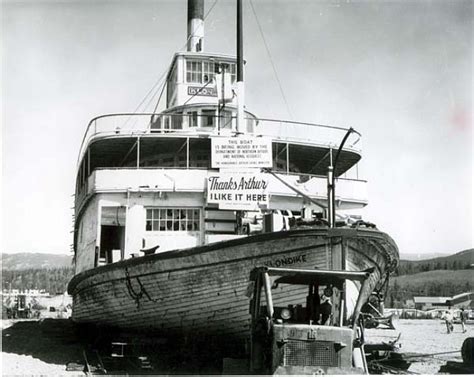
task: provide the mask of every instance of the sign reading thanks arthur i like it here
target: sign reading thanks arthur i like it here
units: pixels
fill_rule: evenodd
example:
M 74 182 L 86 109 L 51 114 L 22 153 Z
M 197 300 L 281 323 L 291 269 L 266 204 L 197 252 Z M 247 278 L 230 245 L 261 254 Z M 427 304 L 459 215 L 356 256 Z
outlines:
M 261 168 L 272 167 L 272 142 L 271 138 L 265 137 L 258 137 L 241 136 L 237 137 L 212 137 L 212 168 Z
M 207 199 L 208 203 L 218 203 L 220 209 L 241 210 L 255 210 L 268 205 L 269 201 L 268 194 L 268 187 L 269 183 L 267 178 L 258 173 L 254 174 L 231 174 L 219 173 L 221 174 L 209 176 L 207 184 Z

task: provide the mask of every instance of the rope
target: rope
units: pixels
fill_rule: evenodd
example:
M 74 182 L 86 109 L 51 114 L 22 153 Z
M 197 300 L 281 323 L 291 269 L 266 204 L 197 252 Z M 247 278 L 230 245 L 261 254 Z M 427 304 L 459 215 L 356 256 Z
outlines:
M 256 12 L 252 0 L 250 0 L 250 4 L 258 26 L 263 42 L 271 64 L 272 68 L 282 96 L 284 102 L 286 106 L 287 111 L 291 119 L 293 116 L 288 103 L 285 95 L 274 63 L 271 55 L 269 47 L 264 36 L 263 30 L 260 23 Z
M 461 353 L 460 349 L 456 351 L 448 351 L 435 353 L 427 354 L 420 354 L 408 356 L 404 356 L 404 359 L 416 358 L 429 357 L 435 356 L 438 355 L 448 354 Z
M 379 372 L 387 372 L 390 374 L 420 374 L 414 372 L 408 371 L 403 369 L 390 366 L 386 366 L 380 363 L 380 361 L 389 360 L 387 359 L 383 359 L 379 360 L 369 361 L 369 370 L 371 369 L 376 370 L 371 372 L 371 374 L 383 374 Z

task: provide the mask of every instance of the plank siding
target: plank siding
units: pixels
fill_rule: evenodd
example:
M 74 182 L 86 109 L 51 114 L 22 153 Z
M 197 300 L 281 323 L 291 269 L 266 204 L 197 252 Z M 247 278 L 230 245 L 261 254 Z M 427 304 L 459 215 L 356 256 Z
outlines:
M 73 320 L 80 323 L 95 323 L 137 330 L 156 331 L 162 334 L 209 334 L 227 337 L 227 341 L 244 339 L 248 335 L 249 317 L 249 299 L 246 295 L 250 271 L 255 267 L 265 265 L 276 267 L 315 268 L 324 269 L 331 267 L 332 253 L 326 228 L 273 233 L 262 236 L 252 236 L 242 240 L 227 241 L 203 247 L 163 253 L 116 263 L 79 274 L 70 282 L 69 289 L 74 298 Z M 370 279 L 370 284 L 373 289 L 399 254 L 395 245 L 388 236 L 380 232 L 366 230 L 344 238 L 346 247 L 346 270 L 359 270 L 376 267 Z M 294 299 L 307 297 L 307 288 L 290 292 L 292 297 L 288 299 L 288 292 L 276 292 L 274 301 L 280 304 L 291 303 Z

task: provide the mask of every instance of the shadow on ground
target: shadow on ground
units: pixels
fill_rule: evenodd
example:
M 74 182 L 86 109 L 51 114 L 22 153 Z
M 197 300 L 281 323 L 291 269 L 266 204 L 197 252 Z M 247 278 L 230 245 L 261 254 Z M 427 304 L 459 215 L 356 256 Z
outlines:
M 77 337 L 73 323 L 67 319 L 46 319 L 42 320 L 34 320 L 17 322 L 2 331 L 2 352 L 31 356 L 47 363 L 66 365 L 68 362 L 82 359 L 82 346 Z
M 107 372 L 117 374 L 136 372 L 143 374 L 219 374 L 220 367 L 213 362 L 209 363 L 204 361 L 201 357 L 182 357 L 188 355 L 188 352 L 179 351 L 168 344 L 154 343 L 151 337 L 140 335 L 137 342 L 137 336 L 124 338 L 122 334 L 115 332 L 104 333 L 94 328 L 81 328 L 79 331 L 70 319 L 45 319 L 43 320 L 31 320 L 17 322 L 2 331 L 2 352 L 30 356 L 50 364 L 66 365 L 70 363 L 78 365 L 76 371 L 83 371 L 85 365 L 84 361 L 86 357 L 91 368 L 98 363 L 94 363 L 95 355 L 100 354 L 102 361 L 101 365 L 106 367 Z M 111 341 L 119 339 L 131 344 L 139 344 L 141 347 L 133 347 L 139 352 L 122 358 L 112 358 Z M 150 364 L 149 370 L 144 370 L 142 365 L 136 365 L 144 357 Z

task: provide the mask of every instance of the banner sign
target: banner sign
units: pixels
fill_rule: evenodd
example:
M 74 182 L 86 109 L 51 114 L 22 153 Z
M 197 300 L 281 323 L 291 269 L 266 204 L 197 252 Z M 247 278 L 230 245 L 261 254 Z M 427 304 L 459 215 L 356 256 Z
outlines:
M 268 192 L 269 182 L 268 178 L 258 173 L 252 174 L 245 174 L 237 173 L 233 174 L 227 173 L 222 173 L 217 175 L 212 175 L 208 177 L 207 188 L 207 199 L 208 203 L 215 203 L 219 204 L 219 209 L 242 210 L 256 210 L 267 207 L 269 203 L 269 197 Z
M 265 137 L 240 136 L 238 137 L 216 137 L 212 138 L 212 146 L 211 150 L 212 164 L 212 168 L 259 168 L 272 167 L 272 142 L 271 138 Z

